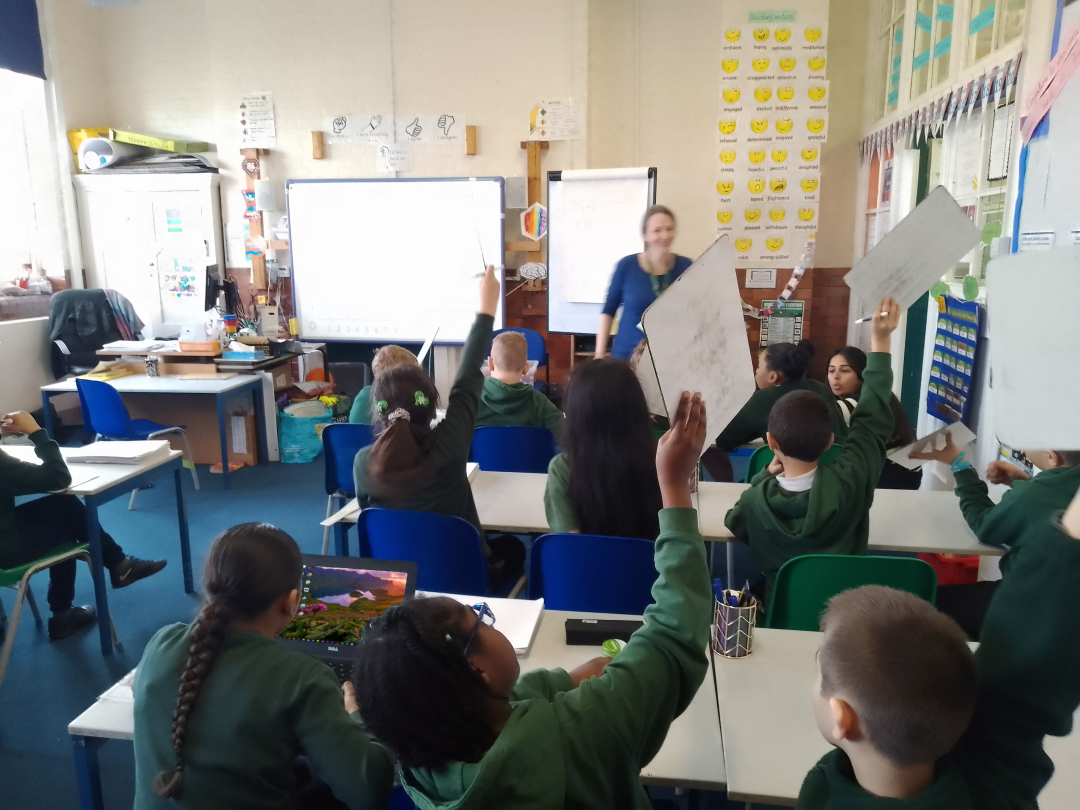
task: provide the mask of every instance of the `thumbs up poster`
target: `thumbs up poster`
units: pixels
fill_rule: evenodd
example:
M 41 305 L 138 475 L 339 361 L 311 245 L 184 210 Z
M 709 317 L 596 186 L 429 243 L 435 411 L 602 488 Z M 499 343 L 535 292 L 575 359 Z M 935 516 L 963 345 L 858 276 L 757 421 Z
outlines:
M 796 12 L 750 12 L 747 24 L 725 24 L 721 31 L 721 52 L 719 113 L 715 130 L 717 142 L 715 178 L 717 233 L 729 236 L 736 247 L 736 267 L 794 266 L 817 228 L 820 187 L 820 156 L 828 134 L 827 28 L 824 23 L 800 20 Z

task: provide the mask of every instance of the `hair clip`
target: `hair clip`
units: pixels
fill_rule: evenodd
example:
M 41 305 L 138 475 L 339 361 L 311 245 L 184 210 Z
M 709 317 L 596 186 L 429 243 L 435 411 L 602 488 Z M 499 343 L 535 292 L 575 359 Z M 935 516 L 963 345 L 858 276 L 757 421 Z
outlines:
M 388 403 L 383 400 L 378 402 L 377 403 L 377 409 L 379 414 L 381 415 L 385 414 L 388 408 Z
M 430 406 L 430 401 L 428 397 L 420 391 L 416 391 L 414 395 L 414 401 L 416 406 L 425 407 Z
M 411 415 L 405 408 L 398 408 L 389 414 L 387 418 L 390 425 L 394 424 L 397 420 L 402 419 L 411 423 Z
M 448 642 L 452 642 L 452 638 L 450 634 L 448 632 L 445 636 L 446 641 Z

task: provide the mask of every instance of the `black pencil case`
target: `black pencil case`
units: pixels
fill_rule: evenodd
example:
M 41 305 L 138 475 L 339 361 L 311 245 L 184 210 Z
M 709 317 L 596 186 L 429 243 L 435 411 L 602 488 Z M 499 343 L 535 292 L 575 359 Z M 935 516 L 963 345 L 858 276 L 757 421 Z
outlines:
M 612 639 L 628 641 L 634 632 L 644 626 L 644 622 L 640 620 L 565 619 L 566 644 L 574 646 L 600 646 L 605 640 Z

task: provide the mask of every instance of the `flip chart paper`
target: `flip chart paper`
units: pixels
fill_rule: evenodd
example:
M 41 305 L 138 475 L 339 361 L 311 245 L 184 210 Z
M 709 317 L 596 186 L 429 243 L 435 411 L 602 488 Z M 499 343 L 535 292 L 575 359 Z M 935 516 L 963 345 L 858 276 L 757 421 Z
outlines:
M 955 445 L 961 448 L 974 441 L 976 437 L 970 429 L 960 421 L 940 429 L 904 447 L 898 448 L 886 454 L 888 459 L 908 469 L 916 469 L 928 462 L 924 460 L 911 458 L 910 454 L 914 452 L 924 452 L 943 448 L 945 444 L 945 434 L 950 434 Z
M 855 265 L 844 278 L 850 289 L 867 304 L 875 304 L 885 297 L 894 297 L 902 310 L 906 310 L 929 290 L 934 283 L 980 242 L 980 232 L 944 187 L 939 186 Z
M 738 412 L 756 389 L 735 269 L 735 251 L 728 237 L 722 236 L 708 248 L 666 292 L 645 311 L 642 321 L 669 418 L 673 418 L 682 391 L 701 392 L 707 414 L 707 447 Z

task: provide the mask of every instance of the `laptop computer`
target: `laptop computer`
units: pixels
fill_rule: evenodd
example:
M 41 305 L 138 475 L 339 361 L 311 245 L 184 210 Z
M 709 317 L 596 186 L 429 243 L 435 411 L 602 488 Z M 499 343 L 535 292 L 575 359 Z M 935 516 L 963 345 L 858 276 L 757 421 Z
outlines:
M 297 615 L 279 636 L 280 641 L 288 647 L 323 661 L 334 670 L 341 683 L 351 678 L 356 649 L 362 632 L 368 623 L 390 608 L 412 598 L 415 592 L 417 569 L 416 562 L 310 555 L 302 555 L 303 569 L 300 606 Z

